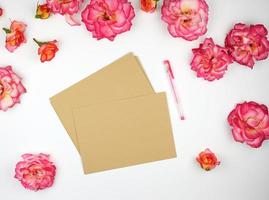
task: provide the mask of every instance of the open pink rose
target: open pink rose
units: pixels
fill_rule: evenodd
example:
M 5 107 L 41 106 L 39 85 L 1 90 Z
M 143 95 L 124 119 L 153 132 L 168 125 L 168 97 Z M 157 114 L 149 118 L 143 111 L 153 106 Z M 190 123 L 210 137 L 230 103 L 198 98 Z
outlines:
M 232 63 L 232 58 L 228 54 L 225 48 L 215 44 L 212 38 L 206 38 L 202 44 L 200 44 L 199 48 L 192 49 L 194 56 L 191 63 L 191 69 L 197 72 L 197 77 L 202 77 L 206 80 L 211 81 L 222 78 L 229 64 Z
M 68 23 L 73 26 L 78 25 L 80 25 L 80 22 L 75 18 L 75 14 L 76 14 L 79 12 L 81 4 L 85 1 L 83 0 L 46 0 L 48 7 L 51 11 L 51 12 L 55 14 L 59 14 L 64 15 L 67 22 Z
M 132 25 L 131 21 L 135 16 L 134 9 L 131 4 L 131 3 L 126 0 L 91 0 L 87 6 L 82 13 L 82 20 L 85 24 L 88 31 L 92 32 L 93 37 L 99 39 L 106 38 L 112 41 L 117 35 L 130 30 Z
M 252 101 L 250 102 L 246 102 L 236 105 L 235 109 L 232 110 L 228 117 L 228 122 L 232 128 L 232 133 L 235 140 L 242 143 L 245 142 L 250 146 L 256 148 L 260 147 L 265 139 L 269 139 L 269 122 L 268 109 L 265 105 L 261 104 Z
M 269 47 L 269 42 L 267 38 L 268 31 L 267 30 L 264 26 L 260 24 L 252 25 L 248 26 L 244 24 L 239 23 L 234 26 L 234 27 L 227 35 L 225 42 L 225 46 L 228 48 L 230 53 L 234 59 L 234 60 L 240 64 L 245 65 L 251 68 L 253 68 L 256 59 L 257 60 L 262 60 L 267 58 L 268 57 Z
M 18 162 L 16 165 L 15 174 L 15 178 L 18 179 L 25 188 L 28 189 L 36 191 L 44 189 L 52 186 L 54 182 L 54 178 L 56 173 L 56 168 L 54 164 L 49 160 L 49 155 L 41 153 L 39 154 L 24 154 L 22 155 L 23 161 Z
M 16 21 L 12 21 L 12 22 L 9 29 L 7 28 L 3 28 L 3 29 L 6 33 L 6 44 L 5 46 L 8 51 L 12 52 L 19 47 L 22 43 L 26 43 L 26 39 L 24 35 L 25 30 L 27 25 L 22 22 Z
M 15 104 L 20 102 L 20 97 L 24 92 L 25 94 L 26 90 L 22 84 L 21 82 L 21 78 L 15 73 L 13 71 L 11 66 L 6 66 L 8 67 L 0 67 L 0 110 L 6 111 L 9 108 L 13 107 Z
M 168 24 L 168 30 L 170 34 L 174 37 L 181 37 L 189 41 L 195 40 L 199 37 L 207 32 L 208 14 L 208 6 L 204 0 L 164 0 L 162 8 L 162 20 Z
M 79 10 L 81 3 L 83 3 L 84 0 L 46 0 L 47 3 L 49 8 L 52 10 L 50 11 L 56 14 L 57 13 L 63 15 L 67 14 L 71 15 L 76 14 Z

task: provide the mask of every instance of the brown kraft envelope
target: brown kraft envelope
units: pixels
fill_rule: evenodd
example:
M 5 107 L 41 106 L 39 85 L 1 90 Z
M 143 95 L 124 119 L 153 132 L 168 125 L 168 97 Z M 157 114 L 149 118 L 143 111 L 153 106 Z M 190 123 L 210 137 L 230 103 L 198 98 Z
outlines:
M 73 110 L 74 117 L 78 140 L 80 147 L 80 152 L 83 164 L 85 174 L 118 168 L 144 163 L 176 157 L 176 152 L 172 132 L 168 108 L 165 93 L 158 93 L 150 95 L 132 98 L 83 107 Z
M 131 53 L 129 53 L 86 78 L 77 83 L 54 96 L 50 100 L 53 107 L 58 116 L 77 149 L 79 150 L 79 146 L 73 120 L 72 109 L 87 105 L 100 103 L 103 102 L 131 97 L 153 94 L 154 91 L 150 83 L 137 58 Z

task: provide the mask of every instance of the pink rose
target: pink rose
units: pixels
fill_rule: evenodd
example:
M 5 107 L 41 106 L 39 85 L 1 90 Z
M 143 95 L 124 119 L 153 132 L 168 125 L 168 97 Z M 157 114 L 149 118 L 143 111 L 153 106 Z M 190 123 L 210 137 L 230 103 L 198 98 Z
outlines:
M 3 14 L 3 10 L 0 6 L 0 18 Z
M 82 22 L 84 22 L 88 31 L 92 32 L 93 37 L 99 39 L 106 38 L 112 41 L 117 35 L 130 30 L 132 25 L 131 21 L 135 16 L 134 9 L 131 4 L 131 3 L 126 0 L 91 0 L 89 6 L 88 4 L 82 13 Z
M 44 189 L 52 186 L 54 181 L 54 179 L 56 172 L 56 168 L 54 164 L 49 160 L 49 155 L 48 155 L 42 153 L 38 154 L 24 154 L 22 155 L 23 161 L 18 162 L 16 165 L 15 174 L 15 178 L 18 179 L 25 188 L 28 189 L 36 191 Z
M 3 28 L 3 29 L 6 33 L 6 44 L 5 46 L 8 51 L 12 52 L 19 47 L 22 43 L 26 43 L 26 39 L 24 35 L 25 30 L 27 25 L 22 22 L 16 21 L 12 21 L 12 22 L 9 29 L 7 28 Z
M 67 14 L 71 15 L 76 14 L 79 10 L 81 4 L 82 2 L 83 4 L 84 0 L 46 0 L 47 3 L 49 8 L 52 10 L 50 11 L 56 14 L 57 13 L 63 15 Z
M 25 94 L 26 90 L 22 84 L 21 82 L 21 78 L 15 73 L 13 71 L 11 66 L 6 66 L 8 67 L 0 67 L 0 110 L 6 111 L 9 108 L 13 107 L 15 104 L 20 102 L 20 97 L 24 92 Z
M 199 37 L 207 32 L 207 28 L 206 28 L 208 21 L 208 6 L 204 0 L 164 0 L 162 8 L 162 20 L 168 24 L 168 30 L 170 34 L 174 37 L 181 37 L 189 41 L 195 40 Z
M 262 60 L 267 58 L 268 57 L 269 47 L 269 42 L 267 38 L 267 30 L 264 26 L 260 24 L 252 25 L 248 26 L 244 24 L 239 23 L 234 26 L 234 28 L 226 35 L 225 45 L 229 50 L 230 53 L 234 59 L 234 60 L 240 64 L 245 65 L 251 68 L 253 68 L 255 60 Z
M 269 122 L 268 109 L 265 105 L 256 103 L 251 101 L 252 102 L 246 102 L 236 105 L 235 109 L 232 110 L 228 117 L 228 121 L 232 129 L 232 134 L 235 140 L 242 143 L 245 142 L 250 146 L 256 148 L 260 147 L 265 139 L 269 139 Z
M 202 77 L 206 80 L 211 81 L 222 78 L 229 64 L 232 63 L 232 58 L 228 54 L 226 49 L 220 46 L 215 44 L 212 38 L 206 38 L 202 44 L 200 44 L 199 48 L 194 49 L 192 50 L 194 55 L 194 56 L 191 63 L 191 68 L 192 70 L 197 72 L 197 77 Z
M 48 8 L 49 8 L 52 13 L 57 14 L 57 13 L 65 16 L 66 22 L 72 26 L 76 26 L 81 24 L 80 23 L 78 19 L 76 19 L 75 14 L 77 14 L 79 12 L 81 4 L 85 1 L 83 0 L 46 0 Z

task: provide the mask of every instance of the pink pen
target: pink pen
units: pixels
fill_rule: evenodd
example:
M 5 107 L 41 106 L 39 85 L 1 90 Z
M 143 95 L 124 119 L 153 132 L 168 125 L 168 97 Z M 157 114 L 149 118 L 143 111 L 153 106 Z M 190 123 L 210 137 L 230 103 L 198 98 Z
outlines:
M 171 88 L 174 95 L 175 101 L 177 106 L 177 110 L 181 120 L 185 120 L 185 118 L 182 107 L 180 97 L 179 99 L 179 94 L 175 84 L 174 81 L 175 79 L 172 68 L 170 64 L 169 60 L 164 60 L 164 62 L 163 62 L 166 68 L 166 69 L 168 76 Z

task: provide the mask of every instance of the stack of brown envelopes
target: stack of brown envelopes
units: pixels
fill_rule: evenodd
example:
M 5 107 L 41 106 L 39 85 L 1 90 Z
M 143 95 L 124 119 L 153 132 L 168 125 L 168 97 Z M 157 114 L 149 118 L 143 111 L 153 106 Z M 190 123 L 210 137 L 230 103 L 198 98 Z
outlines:
M 84 171 L 86 174 L 160 160 L 176 157 L 175 147 L 172 132 L 166 97 L 165 93 L 155 93 L 142 67 L 137 58 L 131 52 L 116 61 L 77 83 L 61 92 L 51 98 L 51 103 L 66 130 L 80 154 L 82 159 Z

